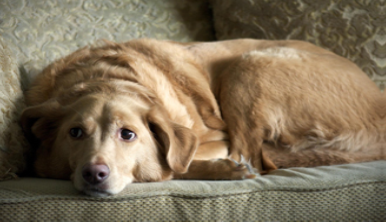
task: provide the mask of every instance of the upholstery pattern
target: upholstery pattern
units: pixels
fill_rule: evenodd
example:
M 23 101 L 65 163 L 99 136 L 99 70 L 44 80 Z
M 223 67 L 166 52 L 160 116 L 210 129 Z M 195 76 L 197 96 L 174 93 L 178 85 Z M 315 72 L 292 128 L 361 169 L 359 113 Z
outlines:
M 233 181 L 171 181 L 156 183 L 137 183 L 131 185 L 119 195 L 101 198 L 95 198 L 79 194 L 69 181 L 64 181 L 30 178 L 24 178 L 19 180 L 0 182 L 0 219 L 8 221 L 161 221 L 291 221 L 386 221 L 385 205 L 386 201 L 386 178 L 385 173 L 386 165 L 385 161 L 365 163 L 313 168 L 296 168 L 284 170 L 279 170 L 253 180 Z
M 210 22 L 210 15 L 207 1 L 203 0 L 196 1 L 192 0 L 168 0 L 164 1 L 142 0 L 129 0 L 125 1 L 115 0 L 47 0 L 43 1 L 37 0 L 6 0 L 0 2 L 0 34 L 8 44 L 17 57 L 17 62 L 31 78 L 41 71 L 49 63 L 72 52 L 77 49 L 102 38 L 120 42 L 135 38 L 142 38 L 146 37 L 184 41 L 198 40 L 203 41 L 213 40 L 213 29 Z
M 308 41 L 334 52 L 353 61 L 383 90 L 386 82 L 386 0 L 376 0 L 372 1 L 364 0 L 297 0 L 293 1 L 271 0 L 210 0 L 213 8 L 216 34 L 218 39 L 248 38 L 269 39 L 295 39 Z
M 28 147 L 19 123 L 19 116 L 25 105 L 24 104 L 23 94 L 20 83 L 21 78 L 15 59 L 0 35 L 0 180 L 14 178 L 16 173 L 23 170 L 25 161 L 23 157 L 23 153 Z

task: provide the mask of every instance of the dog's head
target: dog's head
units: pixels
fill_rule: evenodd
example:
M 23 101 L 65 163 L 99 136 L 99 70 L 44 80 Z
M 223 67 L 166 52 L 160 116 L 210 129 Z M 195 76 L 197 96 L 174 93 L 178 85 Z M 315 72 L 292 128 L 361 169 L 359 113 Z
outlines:
M 197 139 L 193 132 L 189 129 L 171 122 L 163 107 L 149 96 L 147 91 L 134 83 L 125 83 L 125 86 L 115 86 L 111 83 L 103 89 L 104 83 L 95 83 L 95 85 L 86 86 L 80 84 L 69 92 L 66 98 L 56 98 L 37 106 L 27 108 L 22 115 L 22 124 L 27 134 L 38 143 L 34 168 L 38 176 L 66 179 L 70 177 L 77 189 L 91 195 L 100 196 L 119 193 L 129 184 L 133 182 L 161 181 L 171 179 L 173 172 L 182 173 L 186 172 L 197 148 Z M 122 92 L 106 94 L 106 90 L 112 92 L 118 90 Z

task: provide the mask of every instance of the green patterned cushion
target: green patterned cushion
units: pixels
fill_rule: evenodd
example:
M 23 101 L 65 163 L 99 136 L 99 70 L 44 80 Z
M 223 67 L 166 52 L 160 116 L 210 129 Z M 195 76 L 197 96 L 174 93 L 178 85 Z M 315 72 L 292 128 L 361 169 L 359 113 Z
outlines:
M 235 181 L 172 181 L 157 183 L 142 183 L 132 184 L 120 194 L 112 197 L 96 198 L 80 194 L 73 187 L 71 182 L 54 180 L 30 178 L 0 182 L 0 220 L 5 221 L 156 221 L 305 221 L 386 221 L 386 215 L 386 160 L 366 163 L 313 168 L 296 168 L 284 170 L 279 170 L 253 180 Z
M 8 44 L 17 57 L 18 64 L 23 66 L 26 72 L 32 77 L 44 67 L 54 60 L 64 56 L 77 49 L 102 38 L 120 42 L 135 38 L 141 38 L 145 37 L 183 41 L 208 41 L 214 39 L 207 0 L 194 1 L 190 0 L 165 0 L 161 1 L 149 0 L 75 0 L 71 1 L 55 0 L 13 0 L 11 1 L 0 1 L 0 34 Z
M 216 35 L 219 40 L 238 38 L 283 39 L 292 39 L 305 40 L 328 49 L 351 60 L 364 70 L 372 80 L 376 82 L 380 89 L 384 89 L 386 82 L 386 3 L 382 0 L 300 0 L 289 1 L 277 0 L 210 0 L 213 8 Z

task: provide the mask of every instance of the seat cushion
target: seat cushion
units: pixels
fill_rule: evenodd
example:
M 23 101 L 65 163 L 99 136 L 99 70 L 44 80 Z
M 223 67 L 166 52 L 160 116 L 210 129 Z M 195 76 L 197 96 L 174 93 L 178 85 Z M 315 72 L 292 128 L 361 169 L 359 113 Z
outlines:
M 0 219 L 7 221 L 386 221 L 386 175 L 386 161 L 377 161 L 365 163 L 312 168 L 295 168 L 283 170 L 277 170 L 253 180 L 233 181 L 186 181 L 180 180 L 155 183 L 139 183 L 131 184 L 119 195 L 101 198 L 86 196 L 75 190 L 69 181 L 32 178 L 22 178 L 10 181 L 0 182 Z

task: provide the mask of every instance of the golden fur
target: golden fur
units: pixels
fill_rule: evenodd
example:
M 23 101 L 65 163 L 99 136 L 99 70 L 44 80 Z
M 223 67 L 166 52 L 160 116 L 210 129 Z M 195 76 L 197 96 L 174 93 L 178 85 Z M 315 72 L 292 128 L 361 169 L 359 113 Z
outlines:
M 241 179 L 254 177 L 247 163 L 238 163 L 243 156 L 261 173 L 281 167 L 326 165 L 384 159 L 384 99 L 374 83 L 354 64 L 339 56 L 308 43 L 297 41 L 267 41 L 246 39 L 209 43 L 196 43 L 184 44 L 146 39 L 139 39 L 120 44 L 105 41 L 101 46 L 85 47 L 50 65 L 39 75 L 26 95 L 28 107 L 22 114 L 22 124 L 28 135 L 37 148 L 34 165 L 35 171 L 39 176 L 66 179 L 72 179 L 76 188 L 92 195 L 117 194 L 131 182 L 163 181 L 174 178 L 195 179 Z M 85 182 L 82 172 L 87 165 L 104 165 L 109 169 L 108 178 L 101 183 L 93 184 Z M 132 142 L 122 138 L 122 130 L 128 129 L 138 136 Z M 82 137 L 74 138 L 69 133 L 74 128 L 81 129 Z

